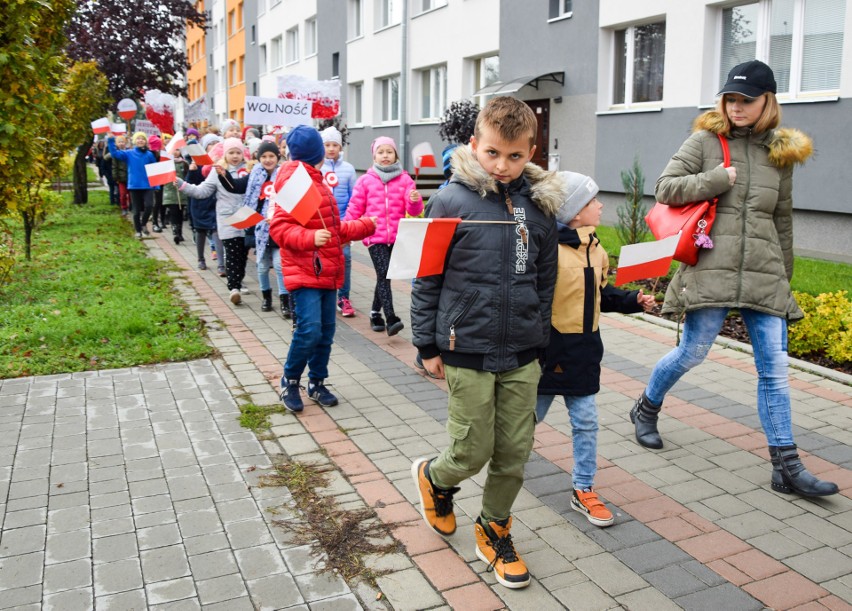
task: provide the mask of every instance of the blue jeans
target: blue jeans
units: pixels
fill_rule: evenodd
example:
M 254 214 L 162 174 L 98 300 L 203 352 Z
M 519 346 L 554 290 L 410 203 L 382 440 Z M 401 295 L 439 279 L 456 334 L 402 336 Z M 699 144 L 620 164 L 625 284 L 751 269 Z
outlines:
M 740 313 L 746 325 L 752 345 L 758 377 L 757 394 L 757 409 L 769 446 L 784 446 L 793 444 L 788 369 L 787 340 L 787 324 L 784 318 L 748 309 L 741 309 Z M 685 373 L 702 362 L 708 353 L 723 324 L 729 308 L 708 308 L 687 312 L 680 345 L 661 359 L 655 366 L 645 392 L 646 397 L 655 405 L 661 405 L 666 394 Z
M 300 288 L 291 293 L 294 305 L 297 324 L 293 334 L 281 382 L 281 388 L 285 388 L 287 380 L 300 379 L 307 364 L 310 379 L 325 379 L 328 375 L 328 363 L 336 327 L 336 290 L 330 289 Z
M 276 273 L 279 295 L 287 294 L 283 279 L 281 264 L 280 251 L 278 248 L 272 248 L 268 243 L 262 257 L 257 260 L 257 271 L 259 284 L 262 291 L 270 290 L 269 271 L 272 266 Z
M 579 490 L 593 487 L 594 477 L 596 473 L 596 455 L 598 422 L 595 395 L 577 396 L 567 396 L 563 397 L 568 410 L 572 429 L 572 440 L 574 465 L 572 473 L 573 487 Z M 538 395 L 536 406 L 536 418 L 538 422 L 543 422 L 555 395 Z
M 341 288 L 337 292 L 338 299 L 344 298 L 349 299 L 351 284 L 351 268 L 352 264 L 351 253 L 351 244 L 347 243 L 342 249 L 344 257 L 345 268 L 344 282 Z

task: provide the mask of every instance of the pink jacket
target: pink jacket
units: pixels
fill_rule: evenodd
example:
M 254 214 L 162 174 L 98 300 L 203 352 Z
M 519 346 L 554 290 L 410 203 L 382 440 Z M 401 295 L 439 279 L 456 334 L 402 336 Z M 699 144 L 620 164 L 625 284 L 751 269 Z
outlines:
M 362 217 L 377 217 L 377 227 L 375 233 L 362 241 L 368 247 L 373 244 L 391 244 L 395 242 L 400 220 L 407 214 L 417 217 L 423 210 L 422 197 L 415 202 L 409 201 L 409 193 L 415 189 L 414 182 L 408 173 L 404 172 L 384 185 L 372 166 L 366 174 L 360 177 L 355 184 L 346 212 L 345 220 L 356 220 Z

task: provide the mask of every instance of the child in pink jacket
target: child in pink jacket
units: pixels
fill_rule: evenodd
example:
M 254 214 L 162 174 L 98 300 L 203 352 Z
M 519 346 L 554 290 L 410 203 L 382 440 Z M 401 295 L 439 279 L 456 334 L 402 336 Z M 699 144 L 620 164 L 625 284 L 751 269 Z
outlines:
M 395 241 L 400 220 L 407 214 L 417 217 L 423 210 L 422 198 L 409 174 L 401 167 L 395 142 L 392 138 L 383 136 L 375 139 L 371 146 L 374 164 L 355 184 L 344 220 L 356 220 L 364 216 L 377 218 L 377 228 L 375 233 L 362 241 L 368 248 L 376 273 L 377 278 L 370 320 L 372 330 L 378 332 L 386 330 L 389 336 L 397 335 L 405 326 L 394 312 L 390 280 L 386 278 L 392 249 Z M 387 327 L 381 313 L 382 309 L 387 320 Z

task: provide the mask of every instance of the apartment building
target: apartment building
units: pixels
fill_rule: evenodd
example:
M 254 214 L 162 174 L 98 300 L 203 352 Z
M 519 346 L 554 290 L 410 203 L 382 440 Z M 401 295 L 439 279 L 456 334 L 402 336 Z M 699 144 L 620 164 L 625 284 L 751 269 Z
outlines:
M 619 174 L 638 158 L 646 176 L 645 192 L 651 202 L 655 179 L 690 131 L 693 118 L 714 105 L 715 95 L 732 65 L 756 57 L 770 64 L 776 72 L 785 125 L 795 126 L 814 137 L 816 156 L 796 172 L 794 183 L 796 245 L 799 250 L 852 261 L 852 194 L 843 186 L 847 160 L 840 148 L 852 125 L 852 0 L 583 0 L 251 0 L 243 8 L 256 14 L 256 43 L 247 42 L 247 53 L 257 55 L 257 95 L 276 96 L 278 76 L 288 74 L 341 81 L 343 116 L 352 134 L 347 156 L 359 170 L 370 165 L 369 144 L 377 135 L 392 135 L 404 150 L 426 140 L 439 152 L 438 121 L 450 101 L 466 98 L 484 101 L 491 95 L 512 95 L 529 103 L 539 119 L 536 162 L 552 169 L 570 169 L 593 175 L 601 187 L 609 221 L 624 196 Z M 218 76 L 210 92 L 219 121 L 221 83 Z M 212 0 L 213 22 L 224 17 L 224 0 Z M 216 70 L 218 45 L 207 51 Z

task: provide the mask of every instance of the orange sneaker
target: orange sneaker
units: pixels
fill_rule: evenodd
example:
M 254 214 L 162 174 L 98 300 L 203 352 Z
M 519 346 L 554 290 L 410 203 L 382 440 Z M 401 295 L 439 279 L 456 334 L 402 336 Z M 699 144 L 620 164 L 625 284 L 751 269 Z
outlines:
M 443 536 L 452 535 L 456 530 L 456 520 L 453 511 L 452 497 L 460 488 L 441 489 L 434 486 L 428 476 L 428 465 L 431 460 L 424 458 L 419 458 L 412 463 L 411 471 L 419 496 L 422 517 L 433 530 Z
M 571 507 L 576 511 L 585 514 L 589 522 L 600 527 L 605 527 L 609 526 L 613 523 L 614 519 L 613 515 L 591 488 L 586 491 L 574 489 L 571 501 Z
M 510 516 L 503 526 L 498 522 L 490 522 L 489 526 L 494 533 L 493 537 L 484 526 L 478 516 L 475 525 L 475 534 L 477 542 L 476 554 L 478 558 L 489 565 L 488 570 L 493 570 L 497 581 L 505 587 L 515 589 L 523 588 L 529 585 L 530 577 L 527 567 L 514 548 L 510 533 L 512 520 Z

